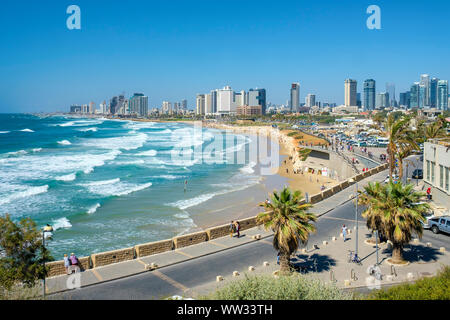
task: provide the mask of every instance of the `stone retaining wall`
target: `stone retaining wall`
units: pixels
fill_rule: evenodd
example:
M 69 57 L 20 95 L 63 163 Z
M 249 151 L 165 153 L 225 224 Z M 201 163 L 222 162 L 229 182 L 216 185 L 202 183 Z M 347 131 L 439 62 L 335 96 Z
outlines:
M 64 265 L 64 261 L 56 261 L 54 262 L 50 262 L 46 264 L 46 267 L 48 267 L 48 277 L 52 277 L 66 274 L 66 270 Z M 81 257 L 83 258 L 78 258 L 79 262 L 80 270 L 83 271 L 87 270 L 91 268 L 91 262 L 90 257 Z
M 257 226 L 256 217 L 251 217 L 253 218 L 248 218 L 243 220 L 239 220 L 240 226 L 241 226 L 241 230 L 245 230 L 253 228 Z
M 91 255 L 92 263 L 94 268 L 124 261 L 133 260 L 135 256 L 135 252 L 134 247 L 129 248 L 117 250 L 101 253 Z
M 203 231 L 191 234 L 181 236 L 173 238 L 174 248 L 177 249 L 192 245 L 197 244 L 208 241 L 208 237 L 207 232 Z
M 310 203 L 313 204 L 317 203 L 323 200 L 322 194 L 320 193 L 318 194 L 312 195 L 310 198 Z
M 207 229 L 206 232 L 208 236 L 208 240 L 212 240 L 226 236 L 228 236 L 230 233 L 230 226 L 228 225 L 224 225 L 220 226 Z
M 138 258 L 139 258 L 160 253 L 168 251 L 171 251 L 174 247 L 174 243 L 172 239 L 168 239 L 170 240 L 164 240 L 145 244 L 137 245 L 135 246 L 136 256 Z

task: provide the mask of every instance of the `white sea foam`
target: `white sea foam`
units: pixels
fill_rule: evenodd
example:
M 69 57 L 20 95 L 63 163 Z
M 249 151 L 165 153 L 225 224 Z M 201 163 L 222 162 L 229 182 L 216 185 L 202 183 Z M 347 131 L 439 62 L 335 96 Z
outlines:
M 72 127 L 89 126 L 102 124 L 105 120 L 106 119 L 97 119 L 93 120 L 76 120 L 58 124 L 55 126 L 64 127 Z
M 72 174 L 70 174 L 62 176 L 56 177 L 55 180 L 60 181 L 74 181 L 76 178 L 76 174 L 74 173 Z
M 61 229 L 69 229 L 73 226 L 72 225 L 69 220 L 65 217 L 55 220 L 53 220 L 52 226 L 54 230 L 55 231 Z
M 98 130 L 98 128 L 97 127 L 93 127 L 93 128 L 80 129 L 77 131 L 84 132 L 97 132 Z
M 63 145 L 67 145 L 65 146 L 70 145 L 71 145 L 71 142 L 67 140 L 61 140 L 63 141 L 58 141 L 58 144 Z
M 180 210 L 184 210 L 194 206 L 196 206 L 211 199 L 217 195 L 216 193 L 208 193 L 210 194 L 206 194 L 198 196 L 197 197 L 185 200 L 180 200 L 176 202 L 169 204 L 169 206 L 176 207 L 180 209 Z
M 19 131 L 24 132 L 26 132 L 31 133 L 36 132 L 30 129 L 24 129 Z
M 0 131 L 0 134 L 5 134 L 10 133 L 10 131 Z
M 40 152 L 44 149 L 40 148 L 34 148 L 36 149 L 32 149 L 33 154 L 34 153 Z
M 99 195 L 107 197 L 110 196 L 123 196 L 139 191 L 146 189 L 152 186 L 152 183 L 140 184 L 141 185 L 127 183 L 123 182 L 120 182 L 120 179 L 115 179 L 113 180 L 100 182 L 96 183 L 92 183 L 85 185 L 90 193 Z
M 62 155 L 54 154 L 31 154 L 24 157 L 14 157 L 1 159 L 3 169 L 0 173 L 0 181 L 13 184 L 19 180 L 54 179 L 55 174 L 62 173 L 83 171 L 87 174 L 93 171 L 97 167 L 103 166 L 106 162 L 114 160 L 122 151 L 114 150 L 106 153 L 89 153 L 67 154 Z
M 254 173 L 254 169 L 253 169 L 256 165 L 256 163 L 252 161 L 253 162 L 251 162 L 247 165 L 240 169 L 241 172 L 245 173 L 250 174 Z
M 97 204 L 90 208 L 89 209 L 87 212 L 89 214 L 94 214 L 97 210 L 97 209 L 101 207 L 101 206 L 98 202 Z
M 159 153 L 155 150 L 148 150 L 150 151 L 146 151 L 139 153 L 137 153 L 136 156 L 148 156 L 153 157 L 151 156 L 155 156 Z
M 21 150 L 19 151 L 6 153 L 7 156 L 10 157 L 18 156 L 27 154 L 28 152 L 24 150 Z
M 44 193 L 48 191 L 49 185 L 35 187 L 19 186 L 19 191 L 17 191 L 7 196 L 0 199 L 0 205 L 3 205 L 19 199 L 24 198 L 30 197 Z
M 81 184 L 84 186 L 98 186 L 109 185 L 114 184 L 120 182 L 120 178 L 117 178 L 115 179 L 100 181 L 91 182 L 86 184 Z
M 147 140 L 148 136 L 144 133 L 139 133 L 139 134 L 123 136 L 119 137 L 108 138 L 90 139 L 84 139 L 82 143 L 80 143 L 84 146 L 93 147 L 104 149 L 115 150 L 133 150 L 141 148 Z

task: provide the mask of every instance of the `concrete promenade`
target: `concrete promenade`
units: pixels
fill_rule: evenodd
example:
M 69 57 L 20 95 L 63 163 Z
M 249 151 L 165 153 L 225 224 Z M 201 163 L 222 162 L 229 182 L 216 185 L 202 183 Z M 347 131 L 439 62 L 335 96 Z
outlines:
M 80 284 L 82 289 L 69 291 L 67 284 L 68 276 L 58 276 L 47 280 L 47 293 L 66 292 L 50 296 L 57 299 L 137 299 L 162 298 L 175 294 L 196 298 L 201 294 L 206 294 L 230 281 L 241 278 L 244 273 L 269 274 L 278 269 L 272 244 L 272 233 L 264 231 L 260 226 L 243 232 L 241 238 L 225 237 L 168 252 L 88 270 L 80 274 Z M 369 235 L 364 219 L 359 221 L 359 244 L 360 256 L 363 260 L 363 265 L 359 266 L 347 263 L 347 252 L 355 248 L 354 213 L 354 206 L 351 200 L 355 193 L 356 188 L 354 185 L 316 204 L 311 211 L 320 217 L 317 223 L 318 233 L 311 237 L 306 253 L 300 250 L 292 261 L 308 270 L 307 275 L 328 282 L 335 282 L 340 288 L 367 288 L 367 268 L 376 262 L 376 252 L 374 246 L 363 243 Z M 442 264 L 450 264 L 448 253 L 439 251 L 440 246 L 445 246 L 448 251 L 446 235 L 434 235 L 430 233 L 419 243 L 415 243 L 406 249 L 406 257 L 413 262 L 410 266 L 393 269 L 397 276 L 390 277 L 391 267 L 384 262 L 389 255 L 385 244 L 380 246 L 379 254 L 380 268 L 384 276 L 381 285 L 385 285 L 434 274 Z M 384 180 L 388 171 L 383 171 L 358 183 L 359 190 L 368 182 Z M 342 224 L 346 224 L 353 232 L 345 244 L 339 235 Z M 217 283 L 215 278 L 221 274 L 225 280 Z M 262 235 L 260 240 L 252 239 L 253 235 Z M 255 271 L 248 271 L 248 266 L 255 266 Z M 234 271 L 238 271 L 240 275 L 236 277 L 232 275 Z M 427 247 L 427 242 L 432 242 L 432 247 Z M 154 271 L 149 270 L 153 263 Z
M 86 270 L 80 274 L 80 283 L 82 287 L 93 285 L 104 282 L 131 276 L 148 271 L 152 268 L 152 264 L 155 264 L 157 268 L 161 268 L 180 263 L 207 255 L 209 255 L 252 242 L 259 241 L 251 238 L 255 235 L 261 235 L 262 239 L 271 237 L 272 232 L 268 232 L 260 227 L 256 227 L 245 231 L 245 236 L 240 238 L 232 237 L 224 237 L 183 248 L 150 256 Z M 330 197 L 315 204 L 311 211 L 318 216 L 324 215 L 335 208 L 349 201 L 354 195 L 357 187 L 354 185 Z M 63 275 L 47 279 L 47 290 L 48 294 L 69 290 L 67 283 L 69 276 Z M 383 180 L 386 176 L 386 172 L 381 172 L 359 182 L 359 188 L 371 181 Z

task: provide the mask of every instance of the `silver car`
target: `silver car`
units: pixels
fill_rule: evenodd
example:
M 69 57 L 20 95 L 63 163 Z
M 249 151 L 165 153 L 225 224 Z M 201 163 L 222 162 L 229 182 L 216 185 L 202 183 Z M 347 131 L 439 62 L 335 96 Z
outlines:
M 434 233 L 436 234 L 440 232 L 450 233 L 450 216 L 444 216 L 440 217 L 436 217 L 429 219 L 429 226 L 433 232 Z

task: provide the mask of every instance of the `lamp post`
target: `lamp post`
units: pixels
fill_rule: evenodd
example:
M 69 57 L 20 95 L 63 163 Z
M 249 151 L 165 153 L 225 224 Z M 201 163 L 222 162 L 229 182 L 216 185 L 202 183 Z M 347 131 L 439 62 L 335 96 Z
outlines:
M 53 227 L 47 224 L 48 225 L 44 227 L 42 232 L 43 248 L 43 253 L 44 255 L 45 247 L 45 233 L 48 233 L 53 232 Z M 44 274 L 43 281 L 43 296 L 45 300 L 46 292 L 46 278 Z M 45 272 L 45 257 L 43 257 L 43 262 L 44 270 Z
M 355 212 L 355 221 L 356 225 L 355 244 L 355 256 L 358 257 L 358 233 L 359 229 L 358 222 L 358 183 L 356 180 L 352 179 L 350 179 L 351 184 L 352 183 L 355 182 L 356 189 L 356 193 Z

